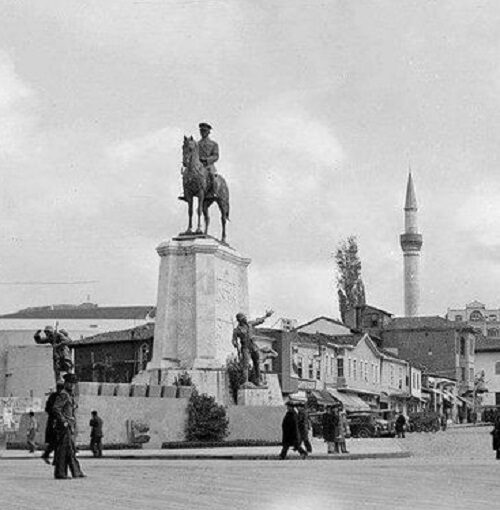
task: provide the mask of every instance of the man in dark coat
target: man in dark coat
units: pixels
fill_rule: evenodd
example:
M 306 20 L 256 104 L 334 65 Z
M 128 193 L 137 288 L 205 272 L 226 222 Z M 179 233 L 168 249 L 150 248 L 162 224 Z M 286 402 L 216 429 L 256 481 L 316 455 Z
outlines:
M 398 438 L 405 438 L 406 420 L 405 416 L 401 413 L 397 418 L 395 423 L 395 427 L 396 433 Z
M 89 423 L 91 428 L 91 432 L 90 437 L 91 437 L 90 446 L 93 453 L 94 457 L 102 457 L 102 448 L 103 426 L 103 420 L 98 415 L 97 411 L 91 411 L 91 419 Z
M 496 452 L 496 459 L 500 461 L 500 413 L 497 412 L 495 419 L 494 426 L 493 430 L 491 431 L 493 442 L 492 446 L 493 448 Z
M 307 458 L 307 453 L 300 445 L 300 436 L 298 426 L 298 420 L 297 415 L 292 402 L 287 402 L 287 411 L 282 423 L 282 449 L 279 457 L 283 460 L 286 458 L 288 450 L 291 447 L 298 451 L 302 459 Z
M 55 422 L 55 417 L 53 411 L 53 407 L 57 396 L 64 388 L 64 383 L 57 383 L 55 391 L 50 394 L 46 402 L 45 411 L 47 414 L 47 419 L 45 433 L 45 440 L 46 446 L 41 458 L 48 464 L 50 464 L 49 456 L 55 449 L 57 441 Z
M 339 436 L 339 415 L 334 405 L 330 405 L 325 412 L 322 417 L 322 429 L 324 441 L 327 443 L 327 449 L 328 453 L 339 453 L 338 434 Z
M 68 467 L 74 479 L 75 478 L 81 478 L 86 476 L 81 470 L 78 460 L 76 459 L 75 432 L 76 428 L 75 403 L 73 392 L 74 386 L 76 382 L 76 376 L 73 374 L 64 374 L 64 387 L 56 398 L 53 407 L 53 411 L 55 419 L 57 441 L 54 460 L 55 464 L 54 477 L 57 479 L 68 479 Z
M 309 438 L 310 422 L 308 413 L 304 404 L 300 403 L 297 407 L 298 411 L 298 426 L 301 444 L 303 444 L 308 453 L 312 453 L 312 447 Z

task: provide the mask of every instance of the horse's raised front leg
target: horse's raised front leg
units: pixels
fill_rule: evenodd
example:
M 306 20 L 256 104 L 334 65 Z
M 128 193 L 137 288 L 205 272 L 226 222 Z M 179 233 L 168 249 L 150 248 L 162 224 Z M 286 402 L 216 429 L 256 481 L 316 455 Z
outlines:
M 201 225 L 201 218 L 202 210 L 204 199 L 204 193 L 202 192 L 198 195 L 197 214 L 197 218 L 198 220 L 196 234 L 202 234 Z

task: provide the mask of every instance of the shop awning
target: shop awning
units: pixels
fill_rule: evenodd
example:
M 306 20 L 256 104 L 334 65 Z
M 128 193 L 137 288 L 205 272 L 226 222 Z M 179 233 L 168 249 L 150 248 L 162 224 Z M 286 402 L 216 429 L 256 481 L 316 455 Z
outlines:
M 334 405 L 338 403 L 330 394 L 328 391 L 324 390 L 309 390 L 308 392 L 308 396 L 309 396 L 316 400 L 317 403 L 321 405 Z
M 342 393 L 335 389 L 329 388 L 327 390 L 330 395 L 336 400 L 342 403 L 345 409 L 350 412 L 359 411 L 370 411 L 371 407 L 364 401 L 359 397 L 355 395 L 351 394 Z

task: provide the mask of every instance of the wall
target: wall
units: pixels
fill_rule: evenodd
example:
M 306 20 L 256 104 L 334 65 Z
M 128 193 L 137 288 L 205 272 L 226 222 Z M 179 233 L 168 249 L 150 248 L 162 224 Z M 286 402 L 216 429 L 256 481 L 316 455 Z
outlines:
M 346 353 L 344 364 L 344 371 L 346 378 L 347 388 L 352 389 L 366 391 L 379 394 L 380 390 L 380 368 L 381 358 L 375 355 L 374 351 L 370 347 L 363 337 L 358 343 L 352 351 Z M 367 372 L 367 378 L 365 378 L 365 363 L 368 363 Z M 356 360 L 356 377 L 354 377 L 354 360 Z M 363 370 L 361 370 L 361 362 L 363 362 Z M 351 365 L 351 370 L 348 369 Z M 349 359 L 351 360 L 349 364 Z
M 9 346 L 4 352 L 4 371 L 0 370 L 0 396 L 7 397 L 11 396 L 20 397 L 45 397 L 45 393 L 55 386 L 53 371 L 52 352 L 52 347 L 49 345 L 34 345 L 30 346 Z

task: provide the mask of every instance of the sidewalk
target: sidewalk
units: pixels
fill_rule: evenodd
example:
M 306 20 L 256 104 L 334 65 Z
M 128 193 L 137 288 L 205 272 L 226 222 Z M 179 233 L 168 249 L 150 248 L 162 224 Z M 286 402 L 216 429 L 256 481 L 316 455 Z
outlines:
M 183 449 L 164 449 L 104 450 L 104 459 L 129 460 L 133 459 L 148 460 L 212 460 L 216 459 L 223 460 L 277 460 L 280 450 L 280 446 L 272 447 L 230 447 Z M 401 458 L 411 456 L 410 452 L 402 447 L 397 440 L 388 438 L 376 438 L 372 439 L 351 439 L 347 441 L 347 447 L 350 453 L 341 455 L 328 455 L 325 442 L 313 438 L 312 444 L 313 452 L 309 457 L 311 459 L 350 460 L 392 458 Z M 33 454 L 20 450 L 1 450 L 0 455 L 0 462 L 4 460 L 18 460 L 23 459 L 40 461 L 41 451 Z M 79 453 L 79 459 L 93 459 L 90 450 L 84 450 Z M 299 459 L 298 453 L 289 450 L 288 459 Z

